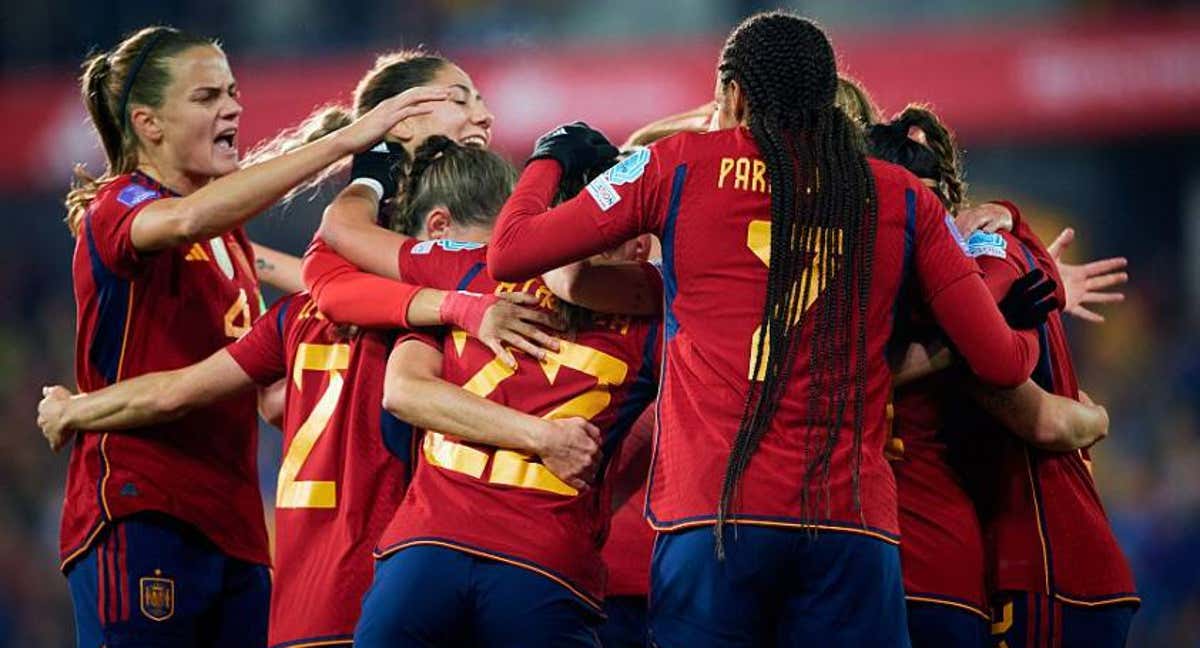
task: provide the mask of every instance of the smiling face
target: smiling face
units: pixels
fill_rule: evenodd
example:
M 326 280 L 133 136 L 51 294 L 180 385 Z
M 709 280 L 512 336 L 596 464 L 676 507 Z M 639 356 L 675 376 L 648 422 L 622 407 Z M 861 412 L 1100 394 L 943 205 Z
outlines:
M 469 76 L 458 66 L 449 63 L 442 66 L 426 85 L 434 87 L 446 87 L 452 91 L 449 99 L 428 103 L 433 112 L 405 120 L 396 133 L 411 153 L 431 135 L 445 135 L 461 145 L 487 149 L 490 144 L 494 116 L 489 112 L 481 95 L 475 88 Z
M 196 46 L 183 51 L 169 60 L 168 65 L 171 82 L 165 89 L 162 103 L 159 107 L 131 106 L 131 118 L 143 141 L 143 146 L 153 149 L 151 156 L 155 165 L 167 175 L 181 176 L 200 184 L 210 179 L 226 175 L 238 169 L 238 126 L 242 107 L 238 101 L 238 89 L 225 55 L 215 46 Z

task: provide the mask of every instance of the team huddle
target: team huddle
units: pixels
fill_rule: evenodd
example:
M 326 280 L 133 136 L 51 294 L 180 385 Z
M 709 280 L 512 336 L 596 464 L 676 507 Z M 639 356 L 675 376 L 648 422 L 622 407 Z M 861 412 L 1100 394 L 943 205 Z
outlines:
M 80 168 L 66 204 L 74 248 L 77 391 L 45 387 L 37 421 L 53 450 L 71 446 L 60 539 L 80 647 L 157 646 L 1007 646 L 1123 646 L 1139 598 L 1092 481 L 1088 448 L 1108 434 L 1108 414 L 1079 388 L 1064 332 L 1063 313 L 1100 320 L 1086 305 L 1118 300 L 1124 259 L 1073 266 L 1058 258 L 1071 233 L 1046 247 L 1011 201 L 970 205 L 955 137 L 933 112 L 916 104 L 883 121 L 863 87 L 838 72 L 831 43 L 816 24 L 783 11 L 753 15 L 731 31 L 718 60 L 714 102 L 643 127 L 620 148 L 582 121 L 559 126 L 538 139 L 522 171 L 488 149 L 494 120 L 468 74 L 448 59 L 419 49 L 383 55 L 358 83 L 352 109 L 327 108 L 238 160 L 238 85 L 216 43 L 169 27 L 147 27 L 84 63 L 82 94 L 108 160 L 99 178 Z M 301 260 L 251 242 L 242 228 L 250 219 L 318 182 L 341 184 Z M 258 415 L 283 431 L 271 548 L 260 497 L 256 449 Z M 268 307 L 259 281 L 288 293 Z

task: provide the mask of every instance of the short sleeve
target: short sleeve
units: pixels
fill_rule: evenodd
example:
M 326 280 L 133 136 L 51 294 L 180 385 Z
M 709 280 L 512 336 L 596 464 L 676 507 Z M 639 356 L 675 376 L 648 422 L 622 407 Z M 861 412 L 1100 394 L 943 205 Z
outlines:
M 423 343 L 439 351 L 442 351 L 442 340 L 440 335 L 436 330 L 430 329 L 403 332 L 394 342 L 393 349 L 397 348 L 402 344 L 409 341 L 415 341 Z
M 963 277 L 980 272 L 979 265 L 967 254 L 967 243 L 958 231 L 953 219 L 933 193 L 914 179 L 905 190 L 906 196 L 906 209 L 915 210 L 915 268 L 923 299 L 927 303 L 932 301 L 938 293 Z
M 244 336 L 226 347 L 231 356 L 255 383 L 261 386 L 267 386 L 287 376 L 287 371 L 283 337 L 284 320 L 287 316 L 288 307 L 294 301 L 294 297 L 286 297 L 279 300 L 258 319 Z
M 131 236 L 132 225 L 137 215 L 150 204 L 164 197 L 158 190 L 131 181 L 123 187 L 103 194 L 93 206 L 85 218 L 85 233 L 89 246 L 97 255 L 106 268 L 119 276 L 130 278 L 143 268 L 148 256 L 138 252 L 134 246 Z

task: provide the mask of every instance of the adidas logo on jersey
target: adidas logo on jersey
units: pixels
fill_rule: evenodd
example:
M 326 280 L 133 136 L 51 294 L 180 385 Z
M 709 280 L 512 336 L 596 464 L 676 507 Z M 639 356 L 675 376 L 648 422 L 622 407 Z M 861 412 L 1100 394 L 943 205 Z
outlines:
M 202 246 L 198 243 L 194 243 L 185 257 L 185 261 L 207 261 L 211 259 Z

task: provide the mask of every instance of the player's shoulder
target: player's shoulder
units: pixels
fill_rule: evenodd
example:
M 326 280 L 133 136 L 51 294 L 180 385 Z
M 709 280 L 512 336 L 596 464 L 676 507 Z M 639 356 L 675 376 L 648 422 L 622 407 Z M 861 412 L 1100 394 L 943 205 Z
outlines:
M 103 185 L 97 193 L 91 206 L 92 213 L 124 212 L 150 201 L 165 197 L 171 194 L 169 190 L 143 174 L 135 173 L 119 175 Z
M 880 191 L 886 187 L 897 187 L 902 189 L 923 186 L 915 176 L 903 166 L 872 157 L 867 157 L 868 165 Z
M 702 132 L 683 132 L 672 135 L 652 144 L 648 149 L 660 158 L 660 163 L 681 162 L 701 162 L 707 159 L 718 159 L 733 156 L 758 156 L 758 148 L 746 128 L 733 128 L 721 130 Z
M 454 258 L 473 261 L 486 259 L 486 243 L 445 239 L 431 239 L 422 241 L 413 241 L 408 248 L 409 254 L 415 257 L 427 256 L 437 256 L 450 255 Z

